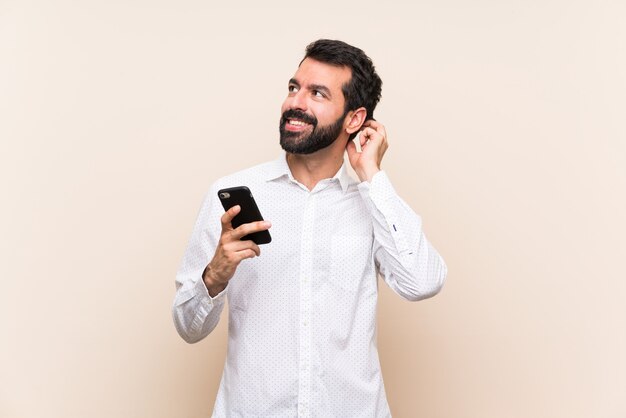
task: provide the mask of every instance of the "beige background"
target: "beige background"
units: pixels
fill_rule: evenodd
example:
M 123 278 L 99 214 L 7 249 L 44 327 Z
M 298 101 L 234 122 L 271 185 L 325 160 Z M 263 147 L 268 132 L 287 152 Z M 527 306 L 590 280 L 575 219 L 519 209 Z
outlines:
M 626 183 L 626 4 L 622 1 L 471 1 L 449 0 L 407 3 L 317 1 L 306 3 L 233 2 L 233 6 L 207 1 L 138 1 L 0 0 L 0 171 L 2 202 L 0 209 L 0 417 L 206 417 L 212 408 L 225 354 L 225 317 L 213 335 L 196 345 L 187 345 L 175 332 L 170 313 L 176 271 L 202 199 L 210 183 L 218 177 L 279 155 L 277 128 L 280 104 L 306 44 L 319 37 L 340 38 L 363 48 L 372 57 L 385 83 L 377 118 L 387 126 L 392 145 L 383 164 L 399 192 L 423 218 L 427 235 L 448 261 L 449 279 L 441 295 L 421 303 L 407 303 L 381 286 L 379 342 L 388 397 L 395 416 L 435 418 L 626 417 L 625 197 Z

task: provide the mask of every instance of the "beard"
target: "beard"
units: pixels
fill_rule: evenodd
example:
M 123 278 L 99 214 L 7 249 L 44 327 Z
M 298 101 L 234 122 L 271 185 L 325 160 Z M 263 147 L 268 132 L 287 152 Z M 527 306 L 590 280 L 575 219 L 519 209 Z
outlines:
M 316 118 L 298 110 L 286 110 L 283 114 L 280 120 L 279 128 L 280 136 L 280 145 L 286 152 L 294 154 L 310 154 L 327 147 L 333 143 L 339 136 L 343 128 L 343 121 L 347 113 L 345 113 L 332 124 L 324 126 L 318 126 L 318 122 Z M 285 127 L 286 123 L 291 117 L 313 125 L 311 133 L 286 131 Z

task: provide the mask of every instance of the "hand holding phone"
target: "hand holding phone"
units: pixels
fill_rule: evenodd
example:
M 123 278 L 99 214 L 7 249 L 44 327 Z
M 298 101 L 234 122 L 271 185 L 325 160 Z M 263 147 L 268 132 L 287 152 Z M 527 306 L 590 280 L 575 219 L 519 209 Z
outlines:
M 263 221 L 263 218 L 249 188 L 245 186 L 240 186 L 231 188 L 218 190 L 218 196 L 226 212 L 234 206 L 239 205 L 241 208 L 239 213 L 233 218 L 231 223 L 234 229 L 244 224 L 260 221 Z M 257 245 L 271 243 L 271 236 L 267 230 L 263 230 L 243 236 L 240 240 L 253 240 Z
M 246 259 L 255 257 L 261 254 L 258 244 L 270 243 L 271 237 L 267 229 L 271 226 L 269 222 L 264 222 L 250 191 L 246 186 L 218 190 L 218 196 L 226 211 L 221 218 L 222 229 L 220 238 L 214 256 L 203 272 L 202 277 L 210 296 L 214 297 L 225 289 L 229 281 L 233 276 L 240 262 Z

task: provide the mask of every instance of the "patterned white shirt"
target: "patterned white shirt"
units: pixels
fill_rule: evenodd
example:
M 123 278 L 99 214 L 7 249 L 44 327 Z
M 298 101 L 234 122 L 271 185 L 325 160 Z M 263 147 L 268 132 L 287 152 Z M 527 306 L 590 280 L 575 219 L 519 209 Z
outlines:
M 400 199 L 383 171 L 377 173 L 370 182 L 357 182 L 346 172 L 345 163 L 333 178 L 322 180 L 310 191 L 292 177 L 284 155 L 280 159 L 219 179 L 211 188 L 203 203 L 177 277 L 173 316 L 177 331 L 190 344 L 207 336 L 217 325 L 227 296 L 229 304 L 228 345 L 226 361 L 212 417 L 390 417 L 390 412 L 385 395 L 376 342 L 377 272 L 396 293 L 407 300 L 417 300 L 433 296 L 441 289 L 447 272 L 444 262 L 422 233 L 421 219 Z M 225 290 L 215 297 L 210 297 L 201 277 L 204 269 L 213 256 L 221 231 L 220 218 L 224 212 L 217 196 L 218 189 L 242 185 L 249 186 L 265 219 L 272 222 L 272 243 L 261 246 L 261 256 L 242 261 Z

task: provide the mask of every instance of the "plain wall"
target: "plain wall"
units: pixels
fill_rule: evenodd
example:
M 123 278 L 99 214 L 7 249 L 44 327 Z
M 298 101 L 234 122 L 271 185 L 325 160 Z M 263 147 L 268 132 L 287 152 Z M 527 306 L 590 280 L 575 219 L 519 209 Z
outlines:
M 473 1 L 445 0 L 413 2 L 232 2 L 151 0 L 139 1 L 0 0 L 0 255 L 0 417 L 207 417 L 212 409 L 225 355 L 227 315 L 213 334 L 196 345 L 188 345 L 176 334 L 171 318 L 174 278 L 201 202 L 212 181 L 231 172 L 277 157 L 279 108 L 306 44 L 320 37 L 342 39 L 363 49 L 372 57 L 385 85 L 376 118 L 388 128 L 390 148 L 382 164 L 401 196 L 422 216 L 427 235 L 450 267 L 447 283 L 440 295 L 420 303 L 405 302 L 380 283 L 379 344 L 387 394 L 394 416 L 436 418 L 623 418 L 626 414 L 625 194 L 626 190 L 626 4 L 622 1 Z

